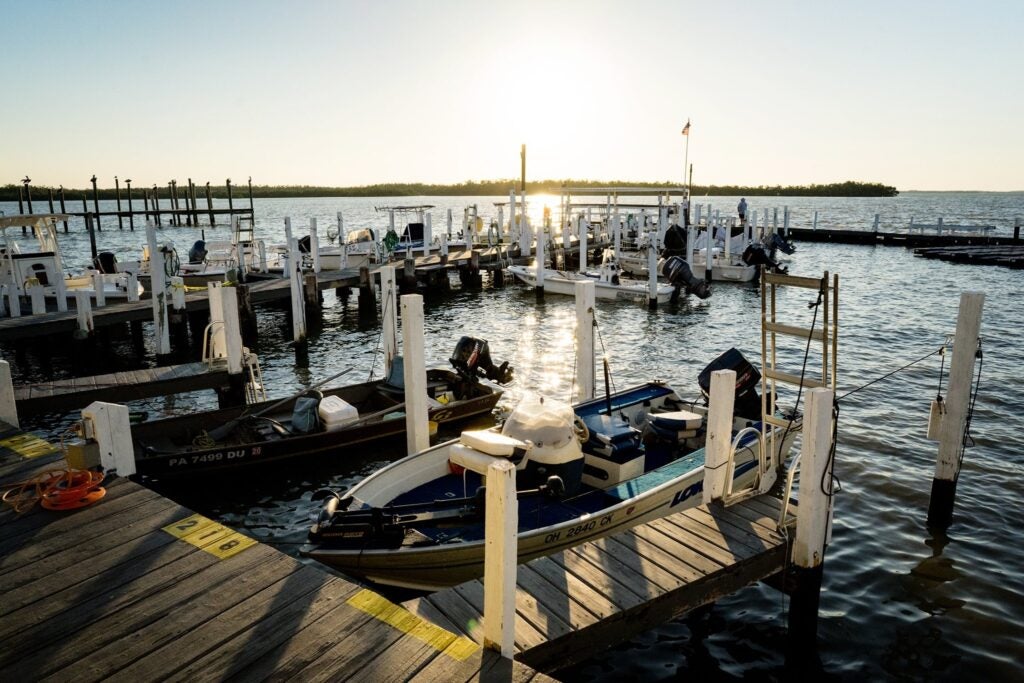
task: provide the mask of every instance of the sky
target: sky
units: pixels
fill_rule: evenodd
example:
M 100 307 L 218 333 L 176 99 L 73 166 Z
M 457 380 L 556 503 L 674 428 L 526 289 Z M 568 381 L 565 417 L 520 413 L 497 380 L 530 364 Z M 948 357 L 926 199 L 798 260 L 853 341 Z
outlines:
M 139 185 L 165 184 L 169 179 L 241 183 L 344 186 L 394 182 L 446 183 L 518 177 L 520 144 L 527 145 L 527 179 L 682 181 L 689 161 L 695 184 L 781 185 L 857 181 L 884 183 L 905 190 L 1024 190 L 1024 46 L 1024 1 L 729 1 L 407 0 L 274 2 L 261 0 L 92 1 L 0 0 L 3 71 L 0 113 L 0 185 L 31 177 L 33 185 L 84 187 L 95 173 L 101 187 L 112 187 L 114 175 Z M 689 137 L 680 135 L 686 120 L 692 121 Z

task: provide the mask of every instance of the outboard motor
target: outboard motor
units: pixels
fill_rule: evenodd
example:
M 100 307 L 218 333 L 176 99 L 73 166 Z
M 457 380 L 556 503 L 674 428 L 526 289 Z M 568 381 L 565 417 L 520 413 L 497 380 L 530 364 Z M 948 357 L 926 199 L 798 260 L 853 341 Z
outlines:
M 310 235 L 306 235 L 298 240 L 298 246 L 300 253 L 306 254 L 311 253 L 311 239 Z
M 686 261 L 680 256 L 671 256 L 661 265 L 661 274 L 667 278 L 670 284 L 676 287 L 676 293 L 683 287 L 689 293 L 695 293 L 700 299 L 705 299 L 711 296 L 711 289 L 707 282 L 695 276 Z
M 115 254 L 108 251 L 98 253 L 93 262 L 95 268 L 104 274 L 112 274 L 117 272 L 116 266 L 117 262 Z
M 759 371 L 735 348 L 731 348 L 706 366 L 698 376 L 698 383 L 702 391 L 706 396 L 710 396 L 711 373 L 718 370 L 734 370 L 736 374 L 736 387 L 735 392 L 734 415 L 751 420 L 760 422 L 762 406 L 760 398 L 756 388 L 761 379 Z
M 511 413 L 500 431 L 503 435 L 532 444 L 528 456 L 519 463 L 516 476 L 518 488 L 546 487 L 550 495 L 557 497 L 576 495 L 582 482 L 584 456 L 575 426 L 576 417 L 572 407 L 565 403 L 531 396 L 523 399 Z
M 188 256 L 190 264 L 198 264 L 203 263 L 208 253 L 205 247 L 205 241 L 201 240 L 197 240 L 189 251 Z
M 451 364 L 463 378 L 474 381 L 481 376 L 500 384 L 507 384 L 513 380 L 513 371 L 508 362 L 504 362 L 499 366 L 495 366 L 490 357 L 488 342 L 485 340 L 463 336 L 457 344 L 450 360 Z
M 784 254 L 789 255 L 793 254 L 796 250 L 794 245 L 777 233 L 771 233 L 769 237 L 766 240 L 767 245 L 773 257 L 776 250 L 782 251 Z
M 787 269 L 775 260 L 772 257 L 768 250 L 763 244 L 755 243 L 751 243 L 744 251 L 741 257 L 744 263 L 748 265 L 765 266 L 775 271 L 782 273 L 786 273 Z

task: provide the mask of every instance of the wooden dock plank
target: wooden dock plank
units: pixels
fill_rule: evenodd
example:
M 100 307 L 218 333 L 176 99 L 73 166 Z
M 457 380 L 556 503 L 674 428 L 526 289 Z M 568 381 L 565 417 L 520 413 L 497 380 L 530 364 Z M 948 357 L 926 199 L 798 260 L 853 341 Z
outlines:
M 561 564 L 555 562 L 553 558 L 547 557 L 528 564 L 520 574 L 520 578 L 533 572 L 555 588 L 559 602 L 547 602 L 548 607 L 557 607 L 564 621 L 574 628 L 591 623 L 609 614 L 619 610 L 620 606 L 599 590 L 570 572 Z
M 603 591 L 622 606 L 627 607 L 636 600 L 653 599 L 665 591 L 653 581 L 642 583 L 628 579 L 638 572 L 635 568 L 626 564 L 613 555 L 602 551 L 594 544 L 587 544 L 568 549 L 554 558 L 556 562 L 561 562 L 575 573 L 588 580 L 592 585 L 599 586 L 601 581 L 609 580 Z

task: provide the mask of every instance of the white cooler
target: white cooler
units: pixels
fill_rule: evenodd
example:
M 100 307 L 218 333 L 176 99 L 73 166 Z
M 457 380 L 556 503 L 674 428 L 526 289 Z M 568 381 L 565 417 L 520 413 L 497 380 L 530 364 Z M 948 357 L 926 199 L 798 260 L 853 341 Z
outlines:
M 318 413 L 325 430 L 330 431 L 339 429 L 357 420 L 359 416 L 356 408 L 339 397 L 332 395 L 323 398 L 319 404 Z

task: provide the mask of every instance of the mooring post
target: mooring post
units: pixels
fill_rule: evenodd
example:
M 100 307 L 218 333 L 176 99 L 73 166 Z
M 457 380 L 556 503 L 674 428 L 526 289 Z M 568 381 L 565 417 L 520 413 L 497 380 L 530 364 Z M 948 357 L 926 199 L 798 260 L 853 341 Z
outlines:
M 155 262 L 161 253 L 158 248 L 155 227 L 150 225 L 146 228 L 147 240 L 150 256 L 150 275 L 152 308 L 156 341 L 156 352 L 158 356 L 170 354 L 170 344 L 165 276 L 164 268 Z
M 130 424 L 129 410 L 127 406 L 97 401 L 92 403 L 81 411 L 85 437 L 96 441 L 99 448 L 101 466 L 106 473 L 115 473 L 121 477 L 127 477 L 136 473 L 136 466 Z
M 773 234 L 778 231 L 778 211 L 777 207 L 773 207 L 772 230 Z
M 131 179 L 126 179 L 126 188 L 128 204 L 129 222 L 130 230 L 134 232 L 134 219 L 133 202 L 131 190 Z M 62 209 L 63 211 L 63 204 Z
M 159 202 L 159 196 L 158 187 L 155 183 L 153 186 L 153 196 L 152 194 L 153 209 L 155 222 L 157 226 L 161 225 L 160 209 Z
M 8 305 L 9 313 L 10 317 L 15 318 L 21 317 L 21 308 L 19 292 L 16 286 L 12 285 L 4 285 L 7 291 Z
M 711 282 L 713 278 L 713 255 L 712 250 L 714 242 L 714 226 L 710 212 L 709 212 L 707 221 L 705 234 L 706 238 L 705 249 L 705 271 L 704 276 L 706 282 Z
M 123 221 L 121 199 L 119 181 L 118 176 L 115 176 L 115 182 L 116 202 L 118 217 L 118 224 L 119 230 L 123 230 Z M 51 213 L 52 211 L 52 205 L 51 207 Z
M 729 472 L 728 462 L 732 444 L 731 439 L 736 388 L 736 372 L 732 370 L 718 370 L 711 373 L 710 402 L 707 419 L 703 489 L 703 504 L 707 505 L 715 501 L 721 501 L 727 490 L 727 479 Z
M 441 264 L 446 264 L 449 256 L 449 246 L 448 244 L 449 234 L 442 232 L 439 237 L 439 258 Z
M 432 242 L 432 214 L 428 211 L 425 216 L 424 232 L 422 250 L 423 256 L 429 256 Z
M 86 229 L 89 239 L 90 249 L 92 262 L 95 263 L 98 253 L 93 220 L 93 216 L 89 213 L 85 213 L 84 217 Z
M 879 232 L 880 220 L 880 216 L 879 212 L 874 214 L 873 228 L 873 232 L 877 234 Z
M 403 261 L 402 291 L 412 293 L 416 291 L 416 283 L 415 262 L 414 258 L 407 256 Z
M 691 223 L 685 227 L 686 233 L 686 242 L 684 259 L 688 265 L 692 267 L 694 263 L 694 252 L 696 237 L 696 233 L 697 229 L 695 225 Z
M 206 180 L 205 186 L 206 200 L 207 204 L 209 221 L 211 227 L 216 226 L 216 217 L 213 209 L 212 196 L 210 182 Z
M 98 204 L 98 195 L 97 178 L 95 174 L 94 174 L 91 179 L 93 190 L 93 196 L 94 210 L 96 218 L 96 228 L 98 231 L 102 231 L 100 216 L 100 212 Z M 30 208 L 31 210 L 31 203 Z
M 103 274 L 99 272 L 94 272 L 92 277 L 93 283 L 93 288 L 94 296 L 97 308 L 102 308 L 106 306 L 105 297 L 105 291 Z
M 10 286 L 6 284 L 0 284 L 0 318 L 6 317 L 7 311 L 8 289 Z
M 617 261 L 621 258 L 622 219 L 616 204 L 612 221 L 614 255 Z
M 544 295 L 544 291 L 546 264 L 546 259 L 545 250 L 547 237 L 547 233 L 550 229 L 550 214 L 545 217 L 543 228 L 538 232 L 535 263 L 536 265 L 536 271 L 535 294 L 538 299 L 543 299 Z
M 784 225 L 783 229 L 784 233 L 784 236 L 788 238 L 790 233 L 790 213 L 788 205 L 784 205 Z
M 40 315 L 46 313 L 45 296 L 45 291 L 43 285 L 33 278 L 31 284 L 26 284 L 25 289 L 30 299 L 31 305 L 31 311 L 32 315 Z
M 18 186 L 18 211 L 19 215 L 24 215 L 24 205 L 23 190 L 22 186 Z M 26 232 L 23 226 L 23 234 Z
M 130 302 L 135 302 L 140 300 L 140 295 L 138 289 L 138 276 L 136 272 L 132 271 L 127 273 L 127 300 Z
M 341 211 L 337 211 L 337 233 L 339 242 L 340 262 L 340 269 L 347 269 L 349 266 L 347 254 L 347 243 L 343 215 Z
M 20 427 L 10 365 L 8 361 L 4 360 L 0 360 L 0 420 L 16 428 Z
M 91 300 L 87 291 L 83 290 L 75 290 L 77 322 L 77 328 L 74 334 L 75 339 L 79 340 L 83 340 L 92 336 L 95 330 L 91 304 Z
M 583 273 L 586 272 L 588 265 L 588 243 L 590 222 L 582 218 L 579 225 L 579 272 Z
M 1019 241 L 1020 239 L 1021 218 L 1019 216 L 1014 218 L 1013 237 L 1014 241 Z
M 225 183 L 229 211 L 229 215 L 232 219 L 234 217 L 233 200 L 231 180 L 230 178 L 226 178 Z
M 359 284 L 358 307 L 359 317 L 364 320 L 372 320 L 376 319 L 376 301 L 372 285 L 373 283 L 368 266 L 361 266 L 359 270 Z
M 309 232 L 310 240 L 310 254 L 312 262 L 312 269 L 315 274 L 319 274 L 321 270 L 320 253 L 319 244 L 318 225 L 316 217 L 310 217 L 310 224 Z
M 60 185 L 59 190 L 59 198 L 61 210 L 61 214 L 66 214 L 65 195 L 65 191 L 62 185 Z M 69 230 L 68 221 L 66 219 L 63 221 L 64 231 L 66 235 Z M 130 185 L 129 187 L 129 203 L 130 201 Z
M 492 458 L 486 472 L 485 485 L 485 512 L 484 603 L 483 620 L 485 648 L 499 651 L 502 656 L 511 660 L 514 656 L 515 600 L 517 572 L 518 524 L 518 502 L 516 492 L 516 468 L 509 460 L 502 458 Z
M 831 523 L 833 484 L 830 469 L 832 454 L 832 417 L 833 393 L 830 389 L 818 387 L 808 390 L 800 468 L 800 487 L 797 526 L 792 552 L 792 568 L 793 590 L 789 607 L 788 624 L 791 653 L 815 652 L 818 610 L 825 555 Z
M 520 192 L 519 200 L 520 208 L 520 214 L 519 218 L 520 224 L 520 250 L 522 256 L 527 257 L 530 255 L 532 247 L 532 237 L 527 212 L 527 208 L 524 192 Z
M 304 344 L 306 337 L 305 306 L 303 296 L 303 288 L 301 266 L 301 256 L 296 238 L 290 237 L 288 244 L 288 273 L 290 284 L 293 331 L 293 341 L 297 344 Z
M 398 354 L 398 296 L 396 284 L 396 270 L 394 266 L 386 265 L 380 268 L 381 288 L 382 334 L 384 357 L 384 377 L 389 378 L 394 359 Z
M 942 216 L 939 216 L 937 222 L 937 234 L 941 236 L 943 229 L 943 225 L 944 221 Z
M 985 296 L 983 292 L 962 292 L 960 301 L 950 369 L 948 394 L 940 427 L 938 457 L 932 485 L 928 516 L 928 524 L 943 529 L 951 525 L 957 483 L 965 442 L 965 433 L 970 407 L 975 360 L 979 353 L 979 338 L 983 305 Z
M 812 230 L 816 231 L 818 222 L 818 210 L 814 211 L 813 217 Z
M 187 339 L 186 303 L 185 298 L 185 287 L 183 278 L 179 276 L 171 276 L 170 281 L 171 305 L 171 312 L 169 318 L 170 326 L 176 340 Z
M 258 329 L 258 322 L 252 304 L 250 290 L 250 286 L 246 284 L 240 284 L 235 287 L 240 321 L 239 321 L 243 343 L 255 346 L 257 341 Z
M 658 305 L 658 292 L 657 269 L 658 252 L 657 245 L 653 240 L 654 236 L 652 234 L 648 240 L 647 251 L 648 283 L 648 309 L 655 310 Z
M 404 398 L 406 406 L 407 452 L 413 454 L 429 448 L 429 434 L 426 374 L 424 355 L 423 297 L 417 294 L 408 294 L 401 296 L 402 333 L 404 386 Z
M 207 286 L 209 310 L 209 322 L 208 357 L 214 359 L 225 358 L 227 354 L 227 348 L 226 337 L 224 333 L 224 320 L 223 299 L 220 294 L 223 284 L 219 282 L 208 282 Z
M 228 385 L 217 392 L 221 407 L 241 405 L 245 403 L 245 381 L 243 373 L 243 351 L 237 294 L 234 287 L 219 286 L 214 290 L 210 289 L 210 295 L 219 298 L 219 306 L 222 323 L 220 330 L 227 362 L 228 377 Z
M 576 366 L 576 391 L 575 402 L 593 399 L 595 395 L 595 347 L 594 343 L 595 309 L 595 283 L 591 281 L 578 281 L 574 284 L 576 319 L 576 347 L 578 360 Z

